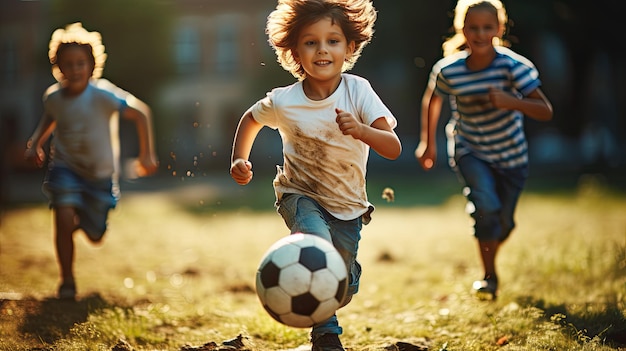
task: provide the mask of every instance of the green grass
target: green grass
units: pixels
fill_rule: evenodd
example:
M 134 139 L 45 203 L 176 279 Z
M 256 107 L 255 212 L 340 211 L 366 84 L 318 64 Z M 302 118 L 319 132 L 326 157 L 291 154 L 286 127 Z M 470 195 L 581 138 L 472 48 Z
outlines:
M 478 253 L 456 184 L 450 182 L 450 173 L 419 181 L 387 182 L 386 178 L 374 178 L 369 184 L 370 199 L 377 207 L 371 224 L 363 228 L 359 257 L 364 269 L 359 293 L 338 315 L 344 330 L 342 341 L 348 350 L 411 350 L 406 343 L 437 351 L 532 350 L 626 350 L 626 197 L 594 181 L 584 181 L 567 190 L 530 184 L 520 201 L 517 217 L 518 227 L 499 255 L 501 295 L 496 302 L 477 301 L 468 290 L 472 281 L 481 276 Z M 261 177 L 245 188 L 226 181 L 211 179 L 186 180 L 186 185 L 149 192 L 123 191 L 123 198 L 110 217 L 110 228 L 103 245 L 93 246 L 82 235 L 76 236 L 76 274 L 80 298 L 75 304 L 52 299 L 59 281 L 52 243 L 51 213 L 44 204 L 20 207 L 4 212 L 0 229 L 0 350 L 111 350 L 123 340 L 135 350 L 226 350 L 240 334 L 244 345 L 229 349 L 286 350 L 308 344 L 308 330 L 290 328 L 273 321 L 260 306 L 254 292 L 254 275 L 258 262 L 269 245 L 288 233 L 283 221 L 271 208 L 273 194 L 269 181 Z M 388 204 L 379 197 L 384 187 L 393 187 L 397 201 Z

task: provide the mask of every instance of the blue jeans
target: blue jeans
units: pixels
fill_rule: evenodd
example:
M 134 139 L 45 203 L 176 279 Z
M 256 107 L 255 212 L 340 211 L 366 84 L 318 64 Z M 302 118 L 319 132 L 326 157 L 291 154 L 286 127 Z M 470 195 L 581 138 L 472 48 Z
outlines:
M 507 239 L 515 226 L 514 215 L 518 200 L 528 176 L 528 166 L 509 169 L 498 168 L 468 153 L 457 160 L 455 170 L 466 187 L 462 190 L 467 200 L 466 210 L 475 221 L 474 228 L 474 236 L 481 241 L 503 241 Z
M 80 220 L 79 226 L 93 242 L 100 240 L 106 231 L 108 214 L 109 210 L 115 208 L 119 197 L 119 193 L 117 187 L 110 178 L 99 180 L 88 180 L 75 173 L 75 172 L 64 166 L 56 165 L 48 169 L 46 176 L 43 183 L 42 189 L 48 198 L 51 208 L 65 206 L 74 207 Z
M 345 306 L 358 291 L 362 267 L 357 260 L 358 245 L 361 237 L 360 233 L 362 226 L 362 217 L 347 221 L 337 219 L 311 198 L 297 194 L 284 194 L 277 205 L 277 210 L 284 220 L 291 233 L 305 233 L 319 236 L 333 243 L 335 247 L 343 258 L 349 275 L 349 283 L 347 295 L 342 305 Z M 312 338 L 325 333 L 342 334 L 342 329 L 338 323 L 336 314 L 327 320 L 313 326 L 311 334 Z

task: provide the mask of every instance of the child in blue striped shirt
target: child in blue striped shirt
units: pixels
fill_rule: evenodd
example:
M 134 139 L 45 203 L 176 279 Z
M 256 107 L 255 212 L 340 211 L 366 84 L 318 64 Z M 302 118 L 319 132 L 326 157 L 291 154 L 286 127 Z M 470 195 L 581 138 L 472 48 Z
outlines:
M 507 22 L 506 10 L 500 0 L 459 0 L 455 9 L 454 26 L 456 33 L 442 44 L 444 57 L 432 67 L 428 83 L 422 99 L 421 125 L 421 140 L 414 153 L 423 168 L 428 171 L 434 166 L 437 154 L 436 145 L 436 130 L 444 98 L 449 97 L 452 115 L 446 131 L 449 141 L 449 156 L 450 164 L 464 185 L 463 193 L 467 199 L 466 210 L 474 220 L 474 235 L 477 239 L 485 277 L 473 283 L 473 289 L 482 297 L 496 298 L 498 290 L 498 278 L 496 270 L 496 254 L 515 226 L 514 215 L 516 205 L 528 175 L 528 150 L 523 128 L 523 116 L 542 121 L 551 120 L 553 112 L 551 104 L 542 91 L 537 69 L 529 60 L 507 48 L 508 44 L 503 38 Z

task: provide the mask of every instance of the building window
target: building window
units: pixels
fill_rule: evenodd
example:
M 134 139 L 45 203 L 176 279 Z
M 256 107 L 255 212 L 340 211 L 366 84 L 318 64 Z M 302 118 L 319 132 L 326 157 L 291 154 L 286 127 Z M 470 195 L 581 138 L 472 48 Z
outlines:
M 220 18 L 218 22 L 219 23 L 217 32 L 215 56 L 216 62 L 217 63 L 215 68 L 218 75 L 230 75 L 236 73 L 241 60 L 240 59 L 239 37 L 241 34 L 239 30 L 240 24 L 242 17 L 233 15 L 227 15 Z
M 175 55 L 176 69 L 178 74 L 187 76 L 190 75 L 194 75 L 200 73 L 201 59 L 200 40 L 198 32 L 193 27 L 184 26 L 179 28 L 176 34 L 175 41 Z
M 1 84 L 5 86 L 9 86 L 16 83 L 18 79 L 18 61 L 17 57 L 18 53 L 16 48 L 15 41 L 10 39 L 0 43 L 0 76 L 2 80 Z

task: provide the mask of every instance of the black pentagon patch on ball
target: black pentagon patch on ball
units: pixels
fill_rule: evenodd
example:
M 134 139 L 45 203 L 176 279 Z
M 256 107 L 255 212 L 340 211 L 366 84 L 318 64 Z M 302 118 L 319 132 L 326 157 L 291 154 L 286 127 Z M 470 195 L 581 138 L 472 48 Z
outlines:
M 274 287 L 279 285 L 279 279 L 280 269 L 274 262 L 270 261 L 263 267 L 260 273 L 261 282 L 266 289 L 269 288 Z
M 307 292 L 303 294 L 296 296 L 292 298 L 292 312 L 300 315 L 304 315 L 308 316 L 314 313 L 318 307 L 320 303 L 314 296 Z
M 326 253 L 318 248 L 316 247 L 306 247 L 301 250 L 299 259 L 299 263 L 301 264 L 312 272 L 322 269 L 326 267 Z

